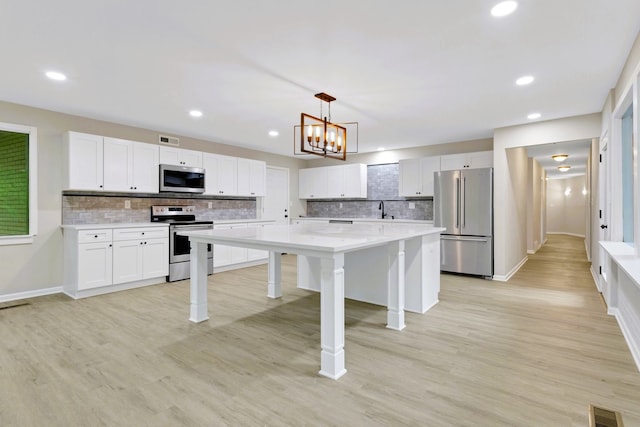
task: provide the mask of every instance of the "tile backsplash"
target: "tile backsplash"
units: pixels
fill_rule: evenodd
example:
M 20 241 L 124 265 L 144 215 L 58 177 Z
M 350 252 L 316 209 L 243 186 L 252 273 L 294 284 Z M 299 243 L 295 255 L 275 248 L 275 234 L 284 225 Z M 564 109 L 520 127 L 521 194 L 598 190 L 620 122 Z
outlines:
M 213 200 L 180 198 L 180 199 L 144 197 L 120 196 L 63 195 L 62 206 L 62 224 L 134 223 L 150 221 L 150 206 L 155 205 L 193 205 L 197 208 L 195 214 L 197 220 L 256 219 L 256 199 L 217 199 Z M 130 204 L 130 208 L 124 208 L 127 200 Z M 213 208 L 208 207 L 210 202 Z
M 433 198 L 408 199 L 399 196 L 399 164 L 370 165 L 367 168 L 367 200 L 307 200 L 307 217 L 363 218 L 380 218 L 382 213 L 380 206 L 380 201 L 384 201 L 385 212 L 388 218 L 419 220 L 433 220 Z

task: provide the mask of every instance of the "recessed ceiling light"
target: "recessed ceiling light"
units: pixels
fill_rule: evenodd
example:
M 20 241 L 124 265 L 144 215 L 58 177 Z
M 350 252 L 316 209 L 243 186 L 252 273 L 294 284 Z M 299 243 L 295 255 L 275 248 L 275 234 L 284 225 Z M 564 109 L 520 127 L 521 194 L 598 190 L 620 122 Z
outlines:
M 502 17 L 508 15 L 512 13 L 516 10 L 517 6 L 517 1 L 504 1 L 494 6 L 491 10 L 491 14 L 495 17 Z
M 279 134 L 280 133 L 276 130 L 271 130 L 268 132 L 269 136 L 274 137 L 278 136 Z
M 527 85 L 533 82 L 534 81 L 534 77 L 529 75 L 527 76 L 523 76 L 517 79 L 516 82 L 517 85 L 522 86 Z
M 541 117 L 541 114 L 539 113 L 532 113 L 527 116 L 528 119 L 533 120 L 537 119 Z
M 571 167 L 568 165 L 560 165 L 562 166 L 558 166 L 558 170 L 562 172 L 564 172 L 568 171 Z
M 59 72 L 53 71 L 49 71 L 45 73 L 47 77 L 53 80 L 59 81 L 63 81 L 67 79 L 66 75 L 63 74 Z
M 201 111 L 197 110 L 192 110 L 188 113 L 193 117 L 202 117 L 203 113 Z
M 569 157 L 569 155 L 565 154 L 557 154 L 551 156 L 553 160 L 559 162 L 563 161 Z

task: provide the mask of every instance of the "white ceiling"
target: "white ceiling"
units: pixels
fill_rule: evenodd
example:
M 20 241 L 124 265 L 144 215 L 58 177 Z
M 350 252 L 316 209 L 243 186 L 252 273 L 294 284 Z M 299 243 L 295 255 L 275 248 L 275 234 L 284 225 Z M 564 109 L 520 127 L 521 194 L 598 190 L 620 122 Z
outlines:
M 586 174 L 589 151 L 591 144 L 591 140 L 581 140 L 577 141 L 570 141 L 558 143 L 546 144 L 529 147 L 527 149 L 529 157 L 535 158 L 546 171 L 549 179 L 556 179 L 567 178 Z M 551 156 L 557 154 L 566 154 L 570 157 L 561 162 L 554 161 Z M 566 165 L 570 166 L 570 171 L 562 172 L 556 168 L 561 165 Z
M 332 121 L 359 121 L 359 152 L 408 147 L 492 137 L 494 128 L 525 123 L 530 112 L 540 112 L 543 120 L 600 112 L 608 90 L 614 86 L 640 27 L 640 0 L 520 0 L 515 14 L 497 19 L 488 13 L 497 0 L 400 1 L 370 0 L 327 0 L 321 3 L 302 0 L 219 0 L 215 1 L 115 0 L 6 1 L 2 2 L 0 100 L 156 130 L 161 133 L 181 135 L 292 156 L 293 129 L 302 112 L 319 116 L 320 104 L 313 94 L 324 91 L 338 98 L 332 105 Z M 64 82 L 53 82 L 43 77 L 46 70 L 59 70 L 70 77 Z M 536 77 L 533 85 L 517 87 L 514 80 L 528 73 Z M 187 115 L 190 109 L 200 109 L 205 115 L 196 119 Z M 273 128 L 281 133 L 274 139 L 266 134 Z

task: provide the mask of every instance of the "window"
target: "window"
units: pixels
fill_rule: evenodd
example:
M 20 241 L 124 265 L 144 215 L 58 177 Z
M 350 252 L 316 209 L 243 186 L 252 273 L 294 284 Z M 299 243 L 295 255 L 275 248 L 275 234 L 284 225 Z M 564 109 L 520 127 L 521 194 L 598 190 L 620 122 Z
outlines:
M 32 127 L 0 123 L 0 245 L 31 243 L 37 232 L 37 189 L 36 185 L 37 171 L 37 142 L 36 129 Z
M 633 180 L 633 152 L 634 148 L 633 133 L 633 107 L 632 104 L 624 114 L 621 121 L 621 136 L 622 158 L 622 193 L 623 241 L 629 243 L 634 243 L 634 200 L 633 195 L 634 191 Z

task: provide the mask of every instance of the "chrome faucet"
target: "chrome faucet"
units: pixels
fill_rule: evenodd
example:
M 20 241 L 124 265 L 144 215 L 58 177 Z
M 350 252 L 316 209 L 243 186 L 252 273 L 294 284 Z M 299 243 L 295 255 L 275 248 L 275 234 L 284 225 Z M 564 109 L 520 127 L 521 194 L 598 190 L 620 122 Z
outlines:
M 381 210 L 381 219 L 383 219 L 388 215 L 385 213 L 384 202 L 382 201 L 380 201 L 379 206 L 379 210 Z

